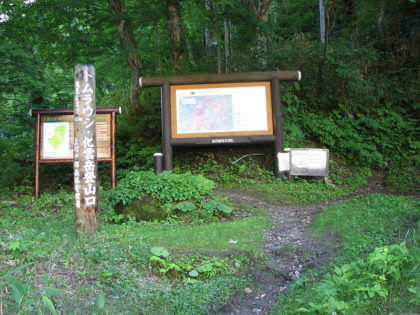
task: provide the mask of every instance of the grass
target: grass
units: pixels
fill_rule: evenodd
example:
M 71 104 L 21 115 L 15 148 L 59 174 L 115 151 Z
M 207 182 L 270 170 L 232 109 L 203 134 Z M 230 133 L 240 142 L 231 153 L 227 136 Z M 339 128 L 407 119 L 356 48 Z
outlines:
M 251 284 L 246 270 L 262 268 L 264 232 L 270 225 L 270 220 L 262 211 L 252 210 L 253 217 L 238 217 L 224 221 L 180 220 L 173 217 L 161 222 L 137 222 L 130 220 L 122 224 L 113 224 L 102 220 L 101 231 L 94 236 L 75 237 L 73 196 L 63 191 L 52 194 L 44 193 L 38 201 L 17 190 L 18 196 L 3 197 L 0 202 L 0 300 L 3 313 L 57 312 L 70 314 L 89 313 L 105 313 L 202 314 L 213 312 Z M 336 250 L 338 254 L 331 265 L 304 276 L 293 285 L 289 295 L 280 295 L 274 314 L 293 314 L 301 312 L 338 313 L 418 312 L 420 300 L 418 267 L 419 255 L 419 205 L 412 198 L 381 195 L 370 195 L 349 200 L 327 208 L 312 226 L 314 237 L 338 240 Z M 370 174 L 367 169 L 345 169 L 332 165 L 329 184 L 316 180 L 298 179 L 293 183 L 276 180 L 266 172 L 261 172 L 253 165 L 234 165 L 226 172 L 208 164 L 203 174 L 211 173 L 220 190 L 241 186 L 241 190 L 259 196 L 272 203 L 315 203 L 342 197 L 365 185 Z M 207 255 L 225 257 L 221 261 L 223 266 L 218 272 L 201 279 L 194 279 L 171 270 L 164 274 L 151 264 L 151 247 L 160 246 L 169 249 L 170 257 L 166 264 L 181 262 L 186 265 L 208 260 Z M 372 283 L 376 291 L 369 291 L 363 283 Z M 109 205 L 101 199 L 101 205 L 105 208 Z M 342 292 L 331 296 L 330 292 Z
M 269 219 L 263 215 L 239 220 L 193 226 L 147 222 L 138 223 L 131 221 L 121 224 L 101 223 L 101 230 L 95 237 L 85 236 L 77 238 L 75 234 L 72 196 L 60 191 L 57 195 L 45 194 L 38 200 L 26 196 L 13 200 L 2 200 L 0 206 L 0 299 L 3 313 L 31 313 L 31 310 L 48 311 L 47 305 L 53 305 L 57 311 L 70 314 L 104 312 L 107 308 L 110 313 L 143 313 L 200 314 L 207 313 L 230 299 L 234 293 L 243 290 L 248 281 L 246 275 L 238 277 L 242 268 L 235 263 L 235 259 L 249 252 L 251 262 L 261 250 L 264 234 L 263 230 L 269 226 Z M 189 254 L 195 254 L 194 259 L 205 259 L 205 252 L 211 251 L 215 255 L 228 254 L 222 269 L 216 274 L 200 280 L 189 279 L 175 274 L 162 275 L 150 267 L 151 248 L 158 245 L 165 246 L 174 257 L 183 257 L 183 262 L 188 262 Z M 12 274 L 13 269 L 30 263 L 26 267 Z M 49 295 L 47 287 L 54 288 L 54 296 Z
M 196 251 L 206 252 L 206 251 L 229 252 L 236 249 L 258 253 L 261 249 L 264 238 L 264 229 L 269 225 L 269 220 L 267 217 L 259 216 L 257 217 L 245 218 L 237 221 L 233 221 L 222 223 L 212 223 L 207 225 L 197 226 L 185 226 L 176 228 L 158 227 L 150 225 L 142 228 L 143 239 L 152 244 L 167 247 L 180 254 L 185 253 L 190 253 Z M 232 240 L 235 242 L 228 242 Z
M 182 172 L 188 170 L 194 173 L 201 174 L 212 180 L 218 184 L 218 188 L 222 190 L 234 190 L 240 188 L 240 190 L 259 197 L 273 204 L 301 204 L 322 202 L 339 198 L 350 194 L 366 185 L 368 178 L 372 175 L 370 169 L 365 167 L 350 167 L 336 162 L 330 161 L 328 182 L 324 182 L 322 177 L 309 178 L 307 177 L 296 177 L 293 183 L 289 182 L 286 178 L 280 179 L 275 178 L 273 172 L 266 169 L 254 161 L 240 161 L 240 163 L 233 163 L 230 161 L 223 161 L 220 164 L 211 159 L 205 161 L 198 157 L 197 160 L 190 163 L 194 165 L 194 170 L 187 163 L 183 168 L 175 167 L 174 172 Z
M 280 295 L 274 314 L 318 313 L 344 313 L 355 314 L 378 313 L 417 313 L 420 308 L 420 272 L 419 268 L 420 254 L 420 210 L 419 203 L 412 198 L 375 194 L 349 200 L 324 209 L 323 213 L 312 225 L 315 237 L 326 236 L 341 240 L 337 247 L 337 254 L 331 264 L 322 269 L 306 275 L 293 284 L 290 292 L 286 295 Z

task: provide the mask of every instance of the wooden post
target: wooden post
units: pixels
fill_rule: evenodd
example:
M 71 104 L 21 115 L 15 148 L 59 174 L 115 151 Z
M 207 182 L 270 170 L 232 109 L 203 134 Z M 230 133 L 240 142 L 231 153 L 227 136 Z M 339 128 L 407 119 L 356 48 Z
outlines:
M 99 228 L 98 198 L 97 161 L 96 128 L 95 72 L 95 68 L 90 65 L 75 65 L 74 82 L 75 91 L 74 100 L 74 159 L 73 163 L 74 169 L 75 203 L 76 234 L 87 232 L 94 234 Z
M 275 173 L 276 178 L 282 178 L 285 172 L 280 172 L 279 168 L 278 153 L 284 152 L 283 136 L 282 115 L 281 106 L 280 83 L 278 78 L 273 78 L 271 81 L 271 86 L 272 104 L 273 112 L 274 134 L 276 138 L 274 145 Z
M 110 125 L 111 131 L 111 140 L 110 138 L 111 144 L 111 160 L 112 158 L 111 165 L 111 187 L 112 189 L 116 188 L 116 177 L 117 179 L 116 170 L 116 112 L 112 112 L 111 115 L 111 127 Z
M 173 170 L 173 151 L 171 143 L 170 145 L 171 135 L 171 111 L 170 86 L 168 82 L 163 82 L 162 87 L 162 126 L 163 142 L 162 146 L 163 152 L 163 170 L 168 171 Z
M 277 78 L 281 81 L 299 81 L 301 77 L 300 71 L 272 71 L 270 72 L 257 72 L 239 73 L 217 74 L 205 74 L 181 76 L 172 76 L 150 77 L 143 77 L 139 79 L 139 83 L 140 87 L 155 87 L 162 86 L 166 81 L 169 85 L 196 84 L 222 83 L 241 82 L 252 82 L 269 81 L 273 78 Z
M 34 196 L 37 200 L 40 196 L 40 131 L 41 125 L 40 127 L 41 121 L 40 115 L 39 112 L 36 116 L 35 138 L 35 155 L 34 176 Z

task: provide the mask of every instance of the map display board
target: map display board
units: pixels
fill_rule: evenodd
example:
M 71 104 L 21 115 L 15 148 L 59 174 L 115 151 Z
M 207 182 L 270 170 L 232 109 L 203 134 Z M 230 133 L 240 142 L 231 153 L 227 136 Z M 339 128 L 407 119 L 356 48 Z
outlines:
M 273 135 L 273 127 L 270 82 L 248 82 L 243 83 L 200 84 L 196 85 L 175 85 L 171 86 L 171 124 L 172 138 L 185 138 L 231 136 L 254 135 Z
M 40 159 L 73 159 L 74 126 L 74 115 L 41 115 L 41 146 Z M 111 159 L 111 115 L 107 114 L 96 114 L 96 129 L 97 151 L 98 159 Z

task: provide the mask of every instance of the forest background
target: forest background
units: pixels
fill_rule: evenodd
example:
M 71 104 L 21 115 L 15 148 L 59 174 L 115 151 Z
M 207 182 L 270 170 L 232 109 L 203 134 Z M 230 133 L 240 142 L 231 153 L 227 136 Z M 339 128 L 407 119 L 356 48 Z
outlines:
M 0 313 L 45 313 L 70 312 L 95 314 L 122 313 L 203 314 L 272 312 L 276 314 L 318 313 L 415 313 L 420 310 L 419 243 L 419 88 L 420 4 L 415 0 L 323 0 L 324 17 L 320 20 L 319 0 L 107 0 L 40 0 L 0 1 Z M 174 172 L 157 175 L 152 173 L 154 152 L 161 152 L 161 94 L 159 88 L 139 88 L 139 77 L 300 69 L 302 81 L 280 83 L 285 147 L 328 148 L 330 153 L 328 182 L 299 177 L 292 183 L 274 178 L 272 145 L 175 149 Z M 109 164 L 99 164 L 99 186 L 101 230 L 94 238 L 74 235 L 73 165 L 41 165 L 41 198 L 33 197 L 35 119 L 30 114 L 30 109 L 73 108 L 74 64 L 90 64 L 96 67 L 96 107 L 122 107 L 117 119 L 117 188 L 109 190 Z M 118 212 L 142 200 L 140 215 L 147 209 L 164 211 L 164 218 L 136 219 Z M 320 23 L 326 27 L 324 36 L 320 36 Z
M 32 186 L 33 178 L 34 119 L 28 114 L 30 109 L 73 108 L 73 64 L 93 64 L 96 68 L 96 93 L 97 107 L 122 107 L 122 114 L 118 116 L 118 169 L 150 169 L 153 165 L 153 152 L 161 152 L 160 88 L 141 89 L 137 83 L 140 76 L 287 70 L 301 70 L 303 79 L 299 82 L 281 84 L 285 147 L 316 147 L 329 148 L 333 159 L 359 166 L 366 166 L 385 172 L 389 182 L 407 190 L 418 188 L 419 142 L 418 132 L 419 88 L 420 4 L 414 0 L 325 0 L 325 36 L 320 40 L 319 2 L 304 0 L 287 1 L 275 0 L 179 0 L 136 0 L 82 1 L 39 0 L 35 1 L 0 1 L 0 90 L 0 187 Z M 71 171 L 56 172 L 62 166 L 56 165 L 42 170 L 50 181 L 49 171 L 60 184 L 72 184 Z

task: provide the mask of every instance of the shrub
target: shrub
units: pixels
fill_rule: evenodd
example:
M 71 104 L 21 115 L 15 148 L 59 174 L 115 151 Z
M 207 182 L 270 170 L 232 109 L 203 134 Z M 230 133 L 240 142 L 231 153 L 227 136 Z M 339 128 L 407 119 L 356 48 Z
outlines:
M 130 204 L 136 198 L 140 199 L 144 196 L 147 195 L 157 200 L 162 203 L 170 203 L 176 201 L 193 200 L 198 202 L 202 200 L 205 196 L 211 192 L 214 187 L 213 181 L 207 179 L 201 175 L 193 175 L 190 173 L 180 174 L 176 174 L 169 172 L 164 172 L 158 175 L 155 174 L 151 171 L 141 171 L 137 172 L 129 172 L 125 178 L 121 180 L 117 187 L 110 192 L 109 200 L 113 206 L 121 202 L 125 205 Z
M 214 187 L 213 181 L 207 179 L 201 175 L 192 175 L 191 173 L 177 174 L 167 172 L 157 175 L 150 171 L 128 172 L 126 177 L 120 181 L 119 185 L 109 193 L 109 199 L 110 204 L 117 214 L 124 214 L 144 220 L 163 219 L 173 212 L 175 206 L 174 203 L 178 201 L 177 209 L 184 212 L 191 210 L 194 206 L 193 202 L 199 203 L 211 192 Z

